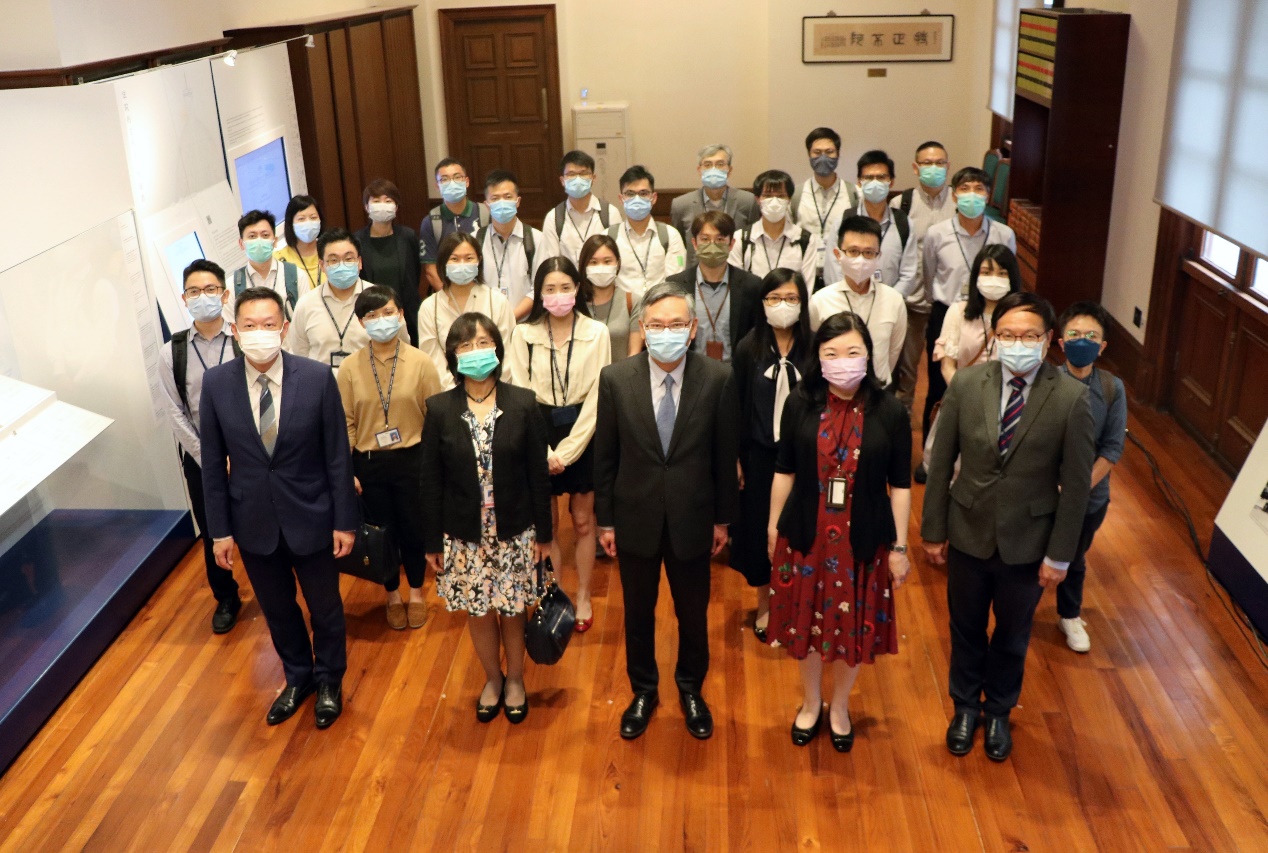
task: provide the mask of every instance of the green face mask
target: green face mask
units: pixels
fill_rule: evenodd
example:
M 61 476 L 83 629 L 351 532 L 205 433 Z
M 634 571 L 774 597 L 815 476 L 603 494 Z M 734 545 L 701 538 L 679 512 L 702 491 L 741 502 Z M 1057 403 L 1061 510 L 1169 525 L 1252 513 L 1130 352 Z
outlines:
M 701 264 L 710 267 L 717 267 L 725 264 L 729 255 L 729 249 L 725 246 L 714 243 L 709 243 L 698 248 L 696 254 Z

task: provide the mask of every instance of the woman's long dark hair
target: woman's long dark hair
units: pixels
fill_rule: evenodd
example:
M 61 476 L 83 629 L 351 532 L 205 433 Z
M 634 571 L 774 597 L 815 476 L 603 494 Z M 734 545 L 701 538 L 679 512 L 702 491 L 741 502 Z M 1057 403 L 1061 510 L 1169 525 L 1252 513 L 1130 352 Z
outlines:
M 534 287 L 533 304 L 525 323 L 536 323 L 549 315 L 543 303 L 543 290 L 545 277 L 550 273 L 557 272 L 565 274 L 573 281 L 576 291 L 575 311 L 586 316 L 591 316 L 584 285 L 576 267 L 567 257 L 558 256 L 548 259 L 540 264 L 534 277 Z
M 1010 292 L 1014 293 L 1022 290 L 1022 281 L 1018 262 L 1014 253 L 1005 244 L 991 244 L 983 247 L 974 260 L 970 273 L 967 302 L 964 313 L 965 320 L 975 320 L 983 316 L 985 308 L 985 299 L 976 287 L 983 263 L 988 260 L 992 260 L 1007 272 L 1010 282 Z
M 288 246 L 294 247 L 298 253 L 298 239 L 294 229 L 294 218 L 301 211 L 311 207 L 315 208 L 324 228 L 326 224 L 317 201 L 314 197 L 306 195 L 296 195 L 288 202 L 283 221 L 283 231 Z
M 620 250 L 615 240 L 605 232 L 593 235 L 584 242 L 580 251 L 577 266 L 581 275 L 584 292 L 584 296 L 579 295 L 578 301 L 592 302 L 594 297 L 594 286 L 589 280 L 586 272 L 591 260 L 598 251 L 603 248 L 609 248 L 616 259 L 618 277 L 622 264 Z
M 759 298 L 759 306 L 763 306 L 765 297 L 783 285 L 793 281 L 796 285 L 800 301 L 800 317 L 792 327 L 794 342 L 790 355 L 801 355 L 805 353 L 812 335 L 809 317 L 809 296 L 806 284 L 801 274 L 782 267 L 777 267 L 763 278 Z M 763 355 L 773 349 L 775 345 L 774 331 L 766 318 L 765 311 L 761 309 L 756 316 L 754 330 L 759 353 Z
M 854 313 L 844 311 L 828 317 L 816 332 L 803 362 L 802 379 L 792 392 L 802 396 L 815 410 L 822 411 L 827 402 L 828 382 L 823 376 L 819 358 L 819 349 L 824 343 L 851 332 L 859 332 L 867 350 L 868 363 L 866 375 L 856 393 L 862 395 L 865 409 L 871 409 L 881 398 L 884 391 L 874 372 L 873 351 L 873 342 L 864 320 Z

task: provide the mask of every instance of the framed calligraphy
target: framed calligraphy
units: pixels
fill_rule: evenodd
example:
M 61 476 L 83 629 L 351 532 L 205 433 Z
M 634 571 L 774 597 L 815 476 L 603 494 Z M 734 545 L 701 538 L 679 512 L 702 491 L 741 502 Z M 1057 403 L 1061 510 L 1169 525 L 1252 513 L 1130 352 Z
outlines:
M 900 16 L 816 16 L 803 18 L 802 63 L 844 63 L 943 62 L 953 60 L 954 15 L 904 15 Z

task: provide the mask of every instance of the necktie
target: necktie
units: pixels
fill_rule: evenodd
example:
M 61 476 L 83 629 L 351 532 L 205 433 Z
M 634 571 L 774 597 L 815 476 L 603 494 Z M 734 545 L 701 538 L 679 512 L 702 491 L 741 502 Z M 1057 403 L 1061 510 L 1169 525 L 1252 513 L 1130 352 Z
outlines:
M 277 422 L 276 411 L 269 385 L 269 381 L 266 375 L 261 374 L 257 380 L 260 386 L 259 411 L 259 429 L 262 441 L 269 455 L 273 454 L 275 444 L 277 436 Z
M 676 408 L 673 397 L 674 380 L 672 375 L 666 375 L 663 382 L 664 394 L 657 410 L 656 417 L 656 423 L 664 454 L 668 456 L 676 415 Z
M 800 379 L 799 373 L 786 357 L 781 357 L 778 363 L 769 367 L 764 376 L 769 379 L 775 379 L 776 384 L 775 393 L 773 429 L 773 438 L 777 443 L 780 439 L 782 414 L 791 389 L 791 383 L 793 379 Z
M 1015 377 L 1008 381 L 1012 390 L 1002 417 L 999 441 L 999 449 L 1002 454 L 1007 452 L 1011 443 L 1013 436 L 1021 418 L 1025 403 L 1023 391 L 1027 381 L 1022 377 Z

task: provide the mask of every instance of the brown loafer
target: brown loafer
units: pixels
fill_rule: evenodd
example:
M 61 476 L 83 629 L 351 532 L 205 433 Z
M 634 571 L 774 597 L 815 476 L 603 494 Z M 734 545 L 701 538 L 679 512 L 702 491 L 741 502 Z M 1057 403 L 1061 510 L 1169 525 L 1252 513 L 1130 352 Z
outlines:
M 425 602 L 411 602 L 408 603 L 408 623 L 409 627 L 415 629 L 423 627 L 426 623 L 428 615 L 428 610 Z
M 404 603 L 388 603 L 386 606 L 386 617 L 388 625 L 395 630 L 401 630 L 405 629 L 407 624 L 406 607 Z

